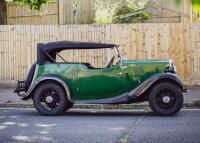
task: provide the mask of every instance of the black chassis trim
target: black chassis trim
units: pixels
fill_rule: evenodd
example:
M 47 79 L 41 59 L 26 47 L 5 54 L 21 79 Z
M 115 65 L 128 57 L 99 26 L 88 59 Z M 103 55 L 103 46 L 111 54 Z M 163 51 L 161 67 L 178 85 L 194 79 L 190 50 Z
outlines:
M 146 80 L 137 87 L 129 92 L 128 95 L 131 101 L 131 99 L 133 100 L 139 97 L 145 93 L 145 91 L 146 91 L 155 83 L 161 81 L 170 81 L 176 83 L 181 89 L 183 92 L 183 86 L 181 81 L 177 74 L 169 73 L 160 73 L 162 74 L 157 74 L 153 76 Z
M 121 104 L 128 103 L 126 104 L 130 103 L 127 94 L 128 96 L 128 92 L 121 94 L 117 96 L 108 98 L 101 99 L 89 100 L 74 100 L 74 103 L 79 104 Z
M 27 81 L 17 81 L 17 85 L 14 91 L 13 92 L 18 94 L 18 96 L 22 97 L 26 94 L 24 94 L 26 89 L 25 86 L 25 82 Z
M 71 102 L 72 102 L 70 96 L 70 91 L 68 86 L 65 82 L 65 80 L 61 77 L 54 74 L 48 74 L 44 75 L 41 77 L 37 79 L 36 78 L 36 82 L 35 80 L 33 84 L 32 83 L 25 95 L 22 99 L 23 100 L 27 100 L 31 98 L 32 96 L 32 94 L 34 90 L 40 83 L 45 81 L 50 80 L 60 83 L 64 88 L 67 95 L 68 100 Z

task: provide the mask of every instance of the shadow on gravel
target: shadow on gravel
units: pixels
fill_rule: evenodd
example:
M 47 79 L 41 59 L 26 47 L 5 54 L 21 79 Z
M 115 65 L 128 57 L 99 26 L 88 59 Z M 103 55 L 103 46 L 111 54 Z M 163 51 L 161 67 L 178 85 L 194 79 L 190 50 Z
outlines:
M 95 110 L 91 111 L 70 111 L 66 112 L 62 115 L 60 116 L 155 116 L 155 114 L 151 112 L 137 111 L 98 111 Z
M 84 112 L 76 111 L 69 111 L 59 116 L 100 116 L 104 117 L 104 116 L 108 117 L 112 117 L 116 116 L 116 117 L 118 116 L 119 117 L 123 116 L 124 118 L 124 116 L 131 117 L 146 116 L 153 117 L 174 117 L 181 116 L 181 112 L 180 112 L 173 116 L 161 116 L 154 113 L 150 111 L 149 112 L 143 111 L 126 111 L 128 110 L 120 111 L 97 111 L 93 110 L 95 111 L 88 111 Z

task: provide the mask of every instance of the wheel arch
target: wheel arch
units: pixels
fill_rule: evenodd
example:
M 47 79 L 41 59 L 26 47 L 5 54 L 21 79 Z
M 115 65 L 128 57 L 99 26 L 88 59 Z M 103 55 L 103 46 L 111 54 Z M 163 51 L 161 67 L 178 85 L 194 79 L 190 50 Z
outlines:
M 153 88 L 154 87 L 159 84 L 163 82 L 166 82 L 174 84 L 177 86 L 181 89 L 183 88 L 182 84 L 181 84 L 175 80 L 171 78 L 162 78 L 160 79 L 155 82 L 143 93 L 143 97 L 146 99 L 148 99 L 148 97 L 150 93 Z
M 172 83 L 176 85 L 177 85 L 182 91 L 183 87 L 182 83 L 179 77 L 175 74 L 168 73 L 164 73 L 162 74 L 158 74 L 153 76 L 145 81 L 136 88 L 134 89 L 130 92 L 129 91 L 129 96 L 130 96 L 137 100 L 141 102 L 142 101 L 144 101 L 148 99 L 148 96 L 150 92 L 153 88 L 154 87 L 158 84 L 162 82 L 168 82 Z
M 181 89 L 183 88 L 183 87 L 182 83 L 181 83 L 176 80 L 172 78 L 162 78 L 158 80 L 151 85 L 150 88 L 157 85 L 158 84 L 162 82 L 167 82 L 172 83 L 176 85 Z
M 59 87 L 60 85 L 65 92 L 68 100 L 68 101 L 72 102 L 71 97 L 70 91 L 68 86 L 63 78 L 56 75 L 52 75 L 52 74 L 50 75 L 45 75 L 39 78 L 35 81 L 34 82 L 30 87 L 27 92 L 25 98 L 24 96 L 23 100 L 27 100 L 31 98 L 32 98 L 33 95 L 36 89 L 41 85 L 47 82 L 52 82 L 59 85 Z

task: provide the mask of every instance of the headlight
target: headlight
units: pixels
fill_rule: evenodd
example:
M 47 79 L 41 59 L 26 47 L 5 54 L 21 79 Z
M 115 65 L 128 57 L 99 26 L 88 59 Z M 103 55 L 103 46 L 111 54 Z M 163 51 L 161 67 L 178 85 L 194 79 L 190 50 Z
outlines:
M 165 72 L 176 73 L 176 65 L 175 67 L 172 60 L 170 60 L 169 63 L 169 67 L 166 67 Z
M 172 67 L 173 65 L 173 61 L 171 60 L 169 60 L 169 66 Z
M 174 72 L 176 73 L 177 72 L 176 67 L 177 66 L 173 66 L 174 68 Z

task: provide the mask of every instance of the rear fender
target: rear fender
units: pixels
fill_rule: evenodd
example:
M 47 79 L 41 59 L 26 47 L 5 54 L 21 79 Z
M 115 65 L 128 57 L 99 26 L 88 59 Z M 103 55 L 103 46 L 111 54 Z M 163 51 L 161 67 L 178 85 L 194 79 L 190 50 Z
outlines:
M 160 74 L 157 74 L 148 79 L 141 84 L 137 87 L 132 90 L 128 93 L 128 96 L 134 98 L 138 97 L 142 95 L 147 91 L 154 87 L 154 85 L 158 84 L 160 82 L 166 82 L 166 81 L 174 83 L 179 86 L 181 90 L 183 90 L 183 86 L 181 81 L 179 77 L 178 76 L 178 75 L 170 73 L 164 73 Z
M 65 82 L 63 78 L 56 75 L 51 74 L 47 74 L 47 75 L 42 76 L 35 80 L 33 84 L 31 85 L 26 93 L 26 96 L 22 98 L 24 99 L 22 100 L 27 100 L 31 98 L 33 95 L 34 90 L 40 85 L 46 81 L 50 81 L 49 80 L 57 83 L 61 85 L 62 85 L 62 86 L 64 89 L 67 95 L 68 100 L 71 102 L 72 102 L 69 88 L 67 84 Z

